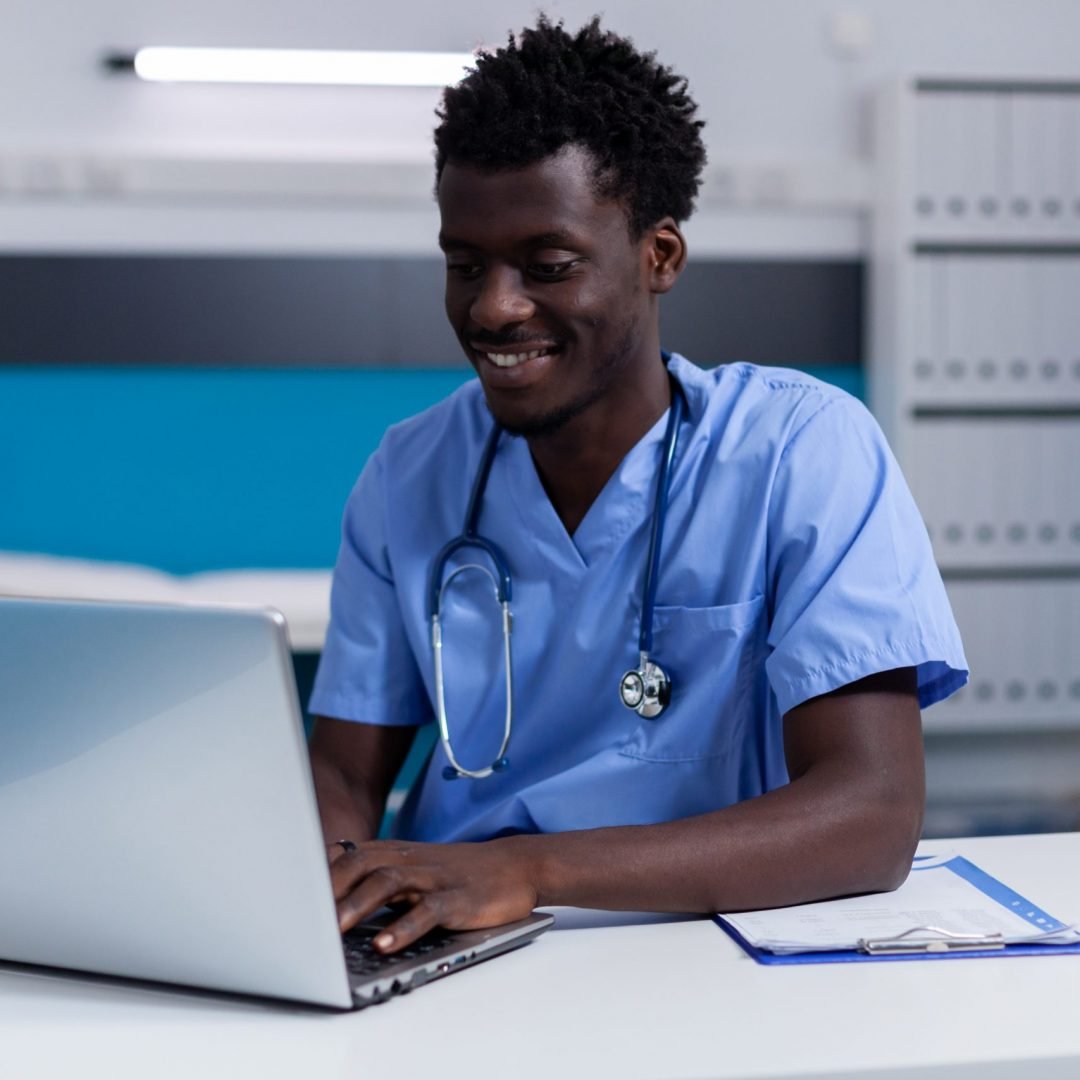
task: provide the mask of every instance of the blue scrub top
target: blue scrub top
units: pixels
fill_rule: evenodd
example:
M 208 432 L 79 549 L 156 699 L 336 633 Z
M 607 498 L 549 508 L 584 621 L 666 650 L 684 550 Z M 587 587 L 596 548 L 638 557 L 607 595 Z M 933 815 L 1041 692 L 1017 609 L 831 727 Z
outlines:
M 637 665 L 641 595 L 666 415 L 631 449 L 571 537 L 549 502 L 524 439 L 502 435 L 484 496 L 478 531 L 502 548 L 512 568 L 514 719 L 509 770 L 482 780 L 442 779 L 446 757 L 440 745 L 396 820 L 396 834 L 421 841 L 477 840 L 515 832 L 547 832 L 671 820 L 718 809 L 787 783 L 782 737 L 782 716 L 799 703 L 877 672 L 914 665 L 922 708 L 951 694 L 967 681 L 966 660 L 923 522 L 880 430 L 861 402 L 800 372 L 735 363 L 708 372 L 673 354 L 668 367 L 683 389 L 687 404 L 673 470 L 657 587 L 653 656 L 673 680 L 671 705 L 657 720 L 643 720 L 618 700 L 620 676 Z M 433 722 L 434 674 L 425 588 L 431 561 L 445 542 L 461 533 L 471 487 L 493 422 L 475 380 L 438 405 L 388 430 L 348 499 L 332 593 L 330 625 L 310 706 L 314 714 L 375 724 L 415 725 Z M 456 578 L 445 594 L 443 622 L 447 712 L 456 756 L 468 768 L 489 766 L 500 745 L 505 703 L 501 621 L 489 578 L 474 569 Z M 472 548 L 449 566 L 486 561 Z

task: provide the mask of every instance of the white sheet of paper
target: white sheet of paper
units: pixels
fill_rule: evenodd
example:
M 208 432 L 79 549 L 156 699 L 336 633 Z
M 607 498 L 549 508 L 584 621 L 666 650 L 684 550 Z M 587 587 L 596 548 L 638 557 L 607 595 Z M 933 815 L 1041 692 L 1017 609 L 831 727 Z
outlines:
M 1052 920 L 1042 925 L 1012 911 L 943 865 L 955 853 L 948 853 L 922 863 L 925 868 L 913 871 L 906 882 L 895 892 L 845 898 L 790 907 L 720 916 L 752 945 L 775 953 L 857 948 L 861 939 L 893 938 L 917 927 L 934 927 L 956 934 L 1000 934 L 1006 943 L 1017 943 L 1038 938 L 1048 944 L 1080 941 L 1080 934 L 1068 929 L 1047 937 L 1042 936 L 1059 925 Z

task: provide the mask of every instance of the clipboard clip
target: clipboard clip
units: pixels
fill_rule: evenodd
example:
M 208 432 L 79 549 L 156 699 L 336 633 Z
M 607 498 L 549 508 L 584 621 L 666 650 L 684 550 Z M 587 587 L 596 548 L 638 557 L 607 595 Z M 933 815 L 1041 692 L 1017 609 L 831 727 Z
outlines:
M 1000 932 L 985 934 L 963 934 L 932 926 L 917 926 L 893 937 L 870 939 L 858 939 L 857 948 L 868 955 L 896 955 L 918 953 L 951 953 L 967 951 L 1004 950 L 1006 942 Z

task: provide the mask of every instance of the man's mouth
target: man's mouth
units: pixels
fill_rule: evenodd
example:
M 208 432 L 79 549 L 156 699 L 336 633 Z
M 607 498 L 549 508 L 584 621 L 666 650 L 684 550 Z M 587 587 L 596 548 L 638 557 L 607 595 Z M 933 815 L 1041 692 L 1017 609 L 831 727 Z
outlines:
M 488 352 L 484 350 L 478 350 L 485 359 L 497 367 L 515 367 L 530 360 L 537 360 L 541 356 L 545 356 L 555 351 L 553 345 L 540 349 L 530 349 L 524 352 Z
M 541 345 L 526 349 L 517 348 L 511 349 L 504 347 L 498 350 L 494 350 L 473 344 L 472 348 L 476 354 L 495 366 L 504 369 L 515 368 L 525 363 L 553 353 L 557 351 L 557 347 L 553 345 Z

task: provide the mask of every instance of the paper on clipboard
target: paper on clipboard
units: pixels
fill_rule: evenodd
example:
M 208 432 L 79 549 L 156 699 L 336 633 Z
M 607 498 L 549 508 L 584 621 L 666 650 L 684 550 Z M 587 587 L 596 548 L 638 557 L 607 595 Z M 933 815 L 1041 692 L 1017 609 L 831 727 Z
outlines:
M 1080 940 L 1080 934 L 957 854 L 951 853 L 915 859 L 909 879 L 895 892 L 853 897 L 782 908 L 719 916 L 752 946 L 778 955 L 805 952 L 860 949 L 866 942 L 894 939 L 942 939 L 952 934 L 995 941 L 1000 944 L 1076 945 Z

